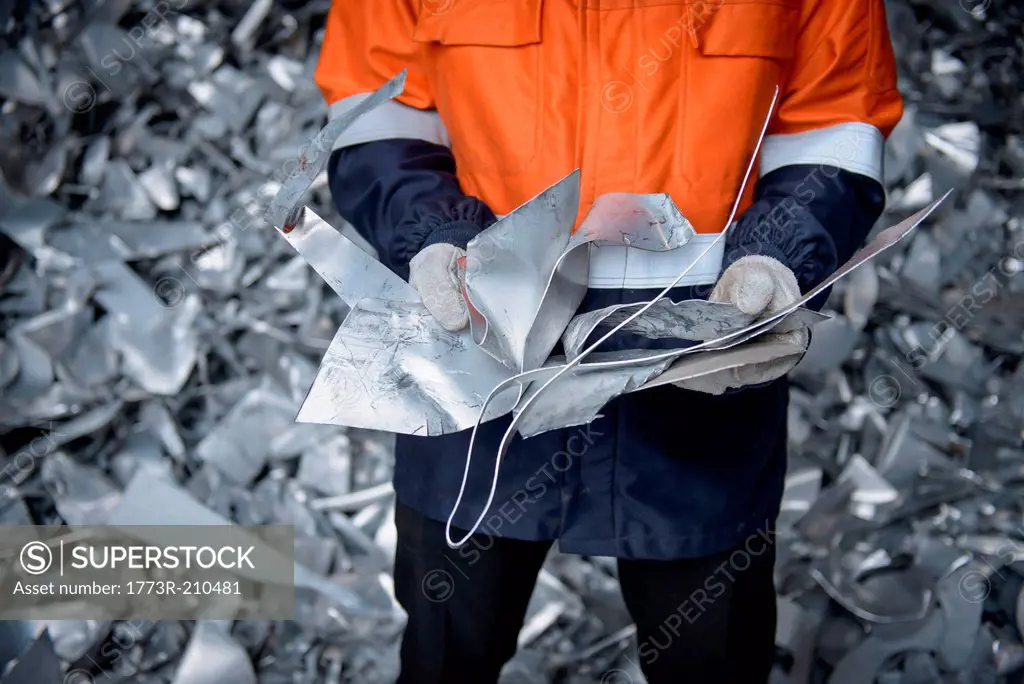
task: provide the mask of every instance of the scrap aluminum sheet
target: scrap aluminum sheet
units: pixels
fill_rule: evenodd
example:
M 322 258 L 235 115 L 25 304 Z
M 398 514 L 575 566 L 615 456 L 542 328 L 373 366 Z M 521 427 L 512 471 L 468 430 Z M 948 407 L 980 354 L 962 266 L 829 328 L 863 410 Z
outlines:
M 573 234 L 579 201 L 580 179 L 577 170 L 505 216 L 471 240 L 466 249 L 464 281 L 467 301 L 472 307 L 470 326 L 474 342 L 479 348 L 515 373 L 540 367 L 557 341 L 560 332 L 574 313 L 586 292 L 589 272 L 589 255 L 584 231 Z
M 352 109 L 329 121 L 308 144 L 303 146 L 298 156 L 297 167 L 289 176 L 267 210 L 267 218 L 286 233 L 299 222 L 303 207 L 301 200 L 320 174 L 325 170 L 334 142 L 356 119 L 401 93 L 404 87 L 407 72 L 403 70 Z
M 296 419 L 301 422 L 342 425 L 403 433 L 433 435 L 459 431 L 474 423 L 491 388 L 512 375 L 508 369 L 474 345 L 467 331 L 451 333 L 440 327 L 422 305 L 367 299 L 361 301 L 350 311 L 323 358 L 320 369 Z M 508 412 L 517 402 L 520 394 L 514 386 L 490 407 L 486 417 L 493 418 Z
M 714 351 L 688 355 L 683 350 L 667 354 L 661 351 L 646 350 L 594 353 L 589 356 L 590 361 L 575 367 L 557 380 L 556 391 L 541 393 L 539 388 L 565 366 L 563 358 L 553 358 L 550 364 L 527 377 L 531 384 L 519 404 L 525 405 L 532 397 L 533 401 L 526 411 L 517 410 L 520 420 L 517 430 L 523 437 L 530 437 L 552 429 L 589 423 L 599 415 L 601 408 L 613 399 L 626 393 L 702 376 L 752 363 L 760 363 L 800 354 L 803 349 L 768 339 L 760 340 L 751 337 L 751 341 Z M 819 321 L 819 315 L 810 310 L 797 310 L 787 321 L 802 319 L 807 326 Z
M 652 208 L 652 197 L 615 196 L 591 210 L 574 237 L 570 234 L 578 201 L 578 176 L 574 172 L 485 230 L 467 246 L 466 287 L 477 323 L 468 330 L 450 334 L 433 322 L 421 305 L 408 305 L 409 288 L 307 209 L 300 225 L 281 232 L 300 253 L 319 265 L 326 281 L 354 308 L 331 343 L 298 420 L 424 435 L 444 434 L 472 427 L 481 416 L 486 420 L 506 414 L 524 396 L 532 406 L 521 418 L 520 434 L 525 436 L 589 421 L 612 398 L 637 389 L 683 355 L 742 344 L 770 330 L 799 324 L 813 324 L 819 318 L 802 308 L 810 299 L 905 237 L 934 211 L 945 196 L 880 234 L 824 282 L 784 310 L 762 321 L 745 320 L 731 306 L 698 301 L 653 305 L 629 331 L 664 338 L 666 329 L 683 331 L 682 340 L 698 338 L 705 341 L 675 351 L 627 355 L 578 366 L 539 402 L 526 388 L 526 371 L 549 354 L 561 333 L 568 337 L 569 360 L 573 361 L 590 332 L 609 319 L 623 321 L 629 309 L 614 307 L 571 319 L 585 292 L 590 258 L 582 248 L 619 239 L 623 245 L 675 248 L 694 235 L 687 222 L 666 220 Z M 647 246 L 642 229 L 659 224 L 658 239 Z M 496 277 L 484 276 L 484 271 L 500 263 Z M 621 216 L 642 218 L 620 227 Z M 587 401 L 564 402 L 565 396 L 588 397 Z M 338 262 L 325 262 L 324 254 L 338 255 Z M 398 291 L 400 302 L 389 302 L 389 293 Z M 497 404 L 485 401 L 493 391 Z
M 626 323 L 620 330 L 638 334 L 650 339 L 676 339 L 692 341 L 703 341 L 737 331 L 753 322 L 755 317 L 744 313 L 730 304 L 693 300 L 674 302 L 667 298 L 662 298 L 639 316 Z M 599 328 L 613 327 L 627 320 L 632 313 L 643 306 L 644 302 L 614 305 L 575 316 L 567 327 L 561 339 L 568 359 L 575 359 L 584 347 L 587 339 Z
M 591 247 L 630 247 L 647 251 L 667 251 L 684 246 L 697 234 L 667 194 L 636 195 L 624 193 L 608 193 L 597 198 L 577 230 L 573 231 L 579 199 L 579 174 L 577 170 L 474 237 L 467 247 L 465 282 L 467 298 L 473 309 L 470 321 L 475 340 L 482 349 L 518 373 L 541 367 L 575 313 L 587 290 Z
M 350 308 L 363 299 L 377 299 L 391 302 L 412 304 L 420 302 L 419 297 L 409 284 L 396 276 L 377 260 L 342 235 L 308 207 L 302 212 L 300 220 L 288 231 L 283 233 L 286 240 L 313 268 L 325 282 Z
M 281 234 L 305 258 L 352 309 L 331 344 L 297 420 L 414 434 L 445 434 L 474 425 L 488 394 L 500 383 L 546 359 L 586 293 L 590 244 L 637 244 L 649 249 L 670 249 L 683 245 L 695 234 L 668 199 L 661 195 L 639 196 L 614 195 L 594 207 L 573 235 L 580 177 L 574 172 L 491 226 L 467 246 L 466 287 L 473 310 L 471 329 L 453 333 L 444 330 L 426 314 L 412 288 L 306 208 L 297 223 Z M 485 420 L 503 415 L 514 407 L 522 390 L 512 385 L 484 414 Z M 684 315 L 699 315 L 701 305 L 717 311 L 733 307 L 692 302 Z M 650 242 L 643 229 L 657 224 L 659 240 Z

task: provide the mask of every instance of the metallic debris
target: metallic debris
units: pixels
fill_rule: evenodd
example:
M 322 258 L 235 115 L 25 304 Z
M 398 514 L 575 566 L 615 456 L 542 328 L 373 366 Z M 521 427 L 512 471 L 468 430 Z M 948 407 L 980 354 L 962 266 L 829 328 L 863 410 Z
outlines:
M 54 643 L 45 627 L 40 635 L 25 652 L 17 654 L 18 658 L 11 668 L 1 680 L 5 684 L 57 684 L 64 681 L 61 669 L 61 663 L 54 649 Z
M 393 683 L 404 616 L 394 601 L 388 571 L 395 547 L 392 436 L 366 429 L 294 422 L 334 423 L 317 365 L 341 331 L 379 331 L 390 309 L 340 299 L 394 283 L 388 298 L 413 312 L 419 299 L 364 252 L 358 239 L 333 212 L 324 181 L 323 104 L 311 77 L 328 2 L 176 3 L 122 0 L 104 3 L 44 2 L 0 14 L 0 266 L 0 524 L 117 522 L 289 524 L 296 528 L 296 620 L 288 622 L 133 622 L 83 619 L 0 621 L 0 684 L 101 681 L 170 684 Z M 951 3 L 887 2 L 908 111 L 886 146 L 887 226 L 898 224 L 951 190 L 953 194 L 912 236 L 834 285 L 808 352 L 793 374 L 789 415 L 790 470 L 775 536 L 780 607 L 774 684 L 1012 682 L 1024 678 L 1024 440 L 1024 218 L 1024 54 L 1020 49 L 1024 9 L 1006 0 Z M 617 591 L 613 559 L 553 555 L 541 575 L 504 682 L 642 682 L 635 633 Z M 696 314 L 666 301 L 630 324 L 651 337 L 689 331 L 695 339 L 732 332 L 750 321 Z M 765 341 L 681 357 L 649 385 L 784 351 Z M 479 402 L 498 378 L 539 365 L 528 347 L 495 338 L 494 369 Z M 307 206 L 284 241 L 265 217 L 285 185 Z M 568 354 L 635 311 L 619 308 L 575 321 Z M 640 383 L 654 362 L 647 359 L 620 381 Z M 359 262 L 359 277 L 339 280 L 338 264 Z M 337 396 L 357 404 L 361 388 L 346 385 Z M 491 407 L 508 412 L 519 398 L 514 391 Z M 467 263 L 473 280 L 489 272 Z M 476 421 L 474 410 L 454 422 Z
M 514 428 L 522 415 L 544 416 L 517 427 L 523 437 L 591 421 L 606 402 L 623 393 L 641 388 L 683 355 L 742 344 L 777 327 L 814 324 L 820 319 L 802 306 L 861 265 L 895 245 L 933 213 L 950 192 L 878 235 L 826 280 L 789 307 L 764 320 L 752 321 L 727 305 L 698 300 L 675 303 L 663 298 L 625 308 L 615 307 L 575 316 L 586 290 L 594 250 L 625 247 L 655 252 L 683 247 L 696 234 L 668 196 L 613 193 L 599 197 L 574 234 L 580 177 L 575 170 L 489 227 L 467 244 L 464 285 L 471 308 L 469 331 L 445 332 L 416 300 L 409 286 L 300 204 L 302 183 L 286 184 L 274 201 L 274 220 L 283 235 L 353 309 L 331 343 L 298 420 L 424 435 L 453 433 L 515 409 Z M 656 338 L 674 337 L 700 343 L 665 352 L 636 350 L 603 355 L 598 363 L 578 364 L 594 348 L 582 349 L 592 331 L 611 320 L 618 322 L 602 339 L 622 329 Z M 568 363 L 547 358 L 562 336 Z M 394 90 L 390 82 L 360 105 L 370 103 Z M 657 242 L 643 230 L 651 225 L 660 225 Z M 547 394 L 543 390 L 568 371 L 572 371 Z M 565 402 L 568 397 L 586 397 L 587 401 Z M 353 272 L 365 276 L 350 284 Z M 546 401 L 534 403 L 543 393 Z

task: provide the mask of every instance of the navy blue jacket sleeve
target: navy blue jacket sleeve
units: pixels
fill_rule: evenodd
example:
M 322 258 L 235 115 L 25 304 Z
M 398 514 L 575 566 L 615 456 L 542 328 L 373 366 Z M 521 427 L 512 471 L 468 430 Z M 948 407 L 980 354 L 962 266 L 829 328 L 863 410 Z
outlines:
M 883 187 L 871 178 L 834 167 L 817 165 L 793 165 L 779 168 L 760 178 L 755 189 L 755 200 L 727 235 L 723 269 L 743 256 L 756 254 L 774 257 L 793 271 L 803 293 L 812 289 L 844 263 L 862 246 L 873 225 L 884 209 L 885 195 Z M 811 301 L 812 308 L 820 309 L 827 297 L 827 292 Z
M 408 278 L 408 263 L 417 252 L 428 245 L 444 242 L 462 247 L 479 232 L 495 221 L 494 213 L 481 201 L 462 192 L 455 175 L 455 161 L 448 147 L 413 139 L 389 139 L 349 146 L 333 152 L 328 164 L 328 180 L 333 201 L 338 211 L 378 252 L 380 260 L 401 277 Z

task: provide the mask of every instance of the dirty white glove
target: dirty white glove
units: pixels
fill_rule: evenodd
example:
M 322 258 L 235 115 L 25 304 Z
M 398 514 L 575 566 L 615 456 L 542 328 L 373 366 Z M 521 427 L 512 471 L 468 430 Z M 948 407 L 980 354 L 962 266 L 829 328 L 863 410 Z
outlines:
M 792 271 L 778 260 L 766 256 L 752 255 L 740 258 L 725 270 L 709 297 L 709 301 L 731 303 L 745 313 L 755 315 L 760 319 L 772 315 L 798 299 L 801 295 L 796 278 Z M 728 388 L 735 388 L 772 381 L 786 374 L 799 362 L 809 342 L 809 331 L 803 325 L 787 329 L 782 325 L 757 339 L 786 341 L 802 351 L 789 354 L 773 360 L 725 370 L 705 376 L 681 381 L 674 384 L 683 388 L 715 395 L 722 394 Z
M 409 282 L 419 294 L 425 307 L 431 314 L 446 330 L 454 332 L 465 328 L 469 322 L 467 306 L 462 294 L 462 288 L 458 273 L 457 260 L 466 254 L 465 250 L 447 243 L 436 243 L 426 247 L 416 254 L 410 262 L 410 273 Z

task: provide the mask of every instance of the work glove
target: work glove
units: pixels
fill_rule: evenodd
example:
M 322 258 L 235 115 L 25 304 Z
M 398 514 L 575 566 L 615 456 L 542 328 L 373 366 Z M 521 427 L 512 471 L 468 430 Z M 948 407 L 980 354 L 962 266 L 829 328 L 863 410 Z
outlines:
M 709 296 L 709 301 L 732 304 L 745 313 L 761 319 L 768 317 L 796 301 L 802 295 L 793 272 L 779 261 L 769 256 L 752 255 L 740 258 L 727 268 Z M 801 360 L 809 341 L 809 331 L 805 325 L 794 325 L 787 329 L 783 323 L 755 340 L 788 342 L 794 352 L 773 360 L 720 371 L 705 376 L 687 379 L 674 384 L 685 389 L 716 395 L 723 394 L 727 389 L 767 383 L 788 373 Z
M 410 269 L 409 282 L 419 294 L 427 310 L 440 324 L 444 329 L 453 332 L 463 329 L 468 325 L 469 318 L 467 305 L 462 293 L 462 286 L 458 268 L 458 260 L 466 255 L 465 249 L 447 243 L 434 243 L 422 249 L 410 260 Z

